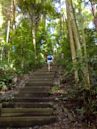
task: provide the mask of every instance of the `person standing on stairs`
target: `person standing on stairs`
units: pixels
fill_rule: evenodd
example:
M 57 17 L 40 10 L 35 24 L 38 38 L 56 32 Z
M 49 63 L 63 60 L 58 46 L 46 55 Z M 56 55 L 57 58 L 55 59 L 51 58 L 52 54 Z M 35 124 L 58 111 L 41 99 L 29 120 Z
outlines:
M 48 71 L 51 71 L 51 64 L 52 64 L 54 59 L 53 55 L 49 54 L 48 53 L 47 59 Z

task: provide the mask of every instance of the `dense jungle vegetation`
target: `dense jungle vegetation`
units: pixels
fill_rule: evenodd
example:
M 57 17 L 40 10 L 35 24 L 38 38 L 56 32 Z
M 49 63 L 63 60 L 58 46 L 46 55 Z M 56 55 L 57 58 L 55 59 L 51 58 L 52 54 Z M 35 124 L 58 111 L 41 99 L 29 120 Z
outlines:
M 77 113 L 81 114 L 83 120 L 89 118 L 89 121 L 91 121 L 91 116 L 93 119 L 97 119 L 97 1 L 95 0 L 4 0 L 0 0 L 0 90 L 9 90 L 13 88 L 13 84 L 16 77 L 30 72 L 31 70 L 35 70 L 46 64 L 46 57 L 48 53 L 54 54 L 55 64 L 61 66 L 64 71 L 63 77 L 60 82 L 64 84 L 67 80 L 72 81 L 71 89 L 68 96 L 73 100 L 77 98 L 80 103 L 76 111 Z

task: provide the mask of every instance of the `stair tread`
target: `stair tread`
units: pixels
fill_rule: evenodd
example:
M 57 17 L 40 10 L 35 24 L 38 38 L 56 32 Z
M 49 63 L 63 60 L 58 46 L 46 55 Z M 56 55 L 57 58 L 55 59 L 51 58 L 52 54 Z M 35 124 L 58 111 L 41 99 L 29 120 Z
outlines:
M 46 120 L 51 118 L 55 118 L 57 116 L 52 115 L 54 116 L 31 116 L 23 117 L 25 116 L 21 117 L 5 117 L 1 116 L 0 119 L 0 125 L 1 123 L 1 122 L 6 121 L 8 122 L 13 121 L 19 120 L 19 122 L 22 121 L 26 122 L 25 121 L 25 120 L 28 121 L 32 121 L 30 120 L 34 121 L 37 120 L 41 120 L 45 119 L 43 120 L 47 119 Z
M 53 80 L 51 79 L 52 80 L 48 80 L 36 79 L 32 79 L 27 83 L 41 83 L 39 84 L 44 83 L 52 83 L 53 85 Z
M 54 97 L 51 95 L 50 90 L 51 86 L 53 86 L 53 82 L 56 71 L 56 69 L 55 65 L 51 72 L 47 71 L 47 66 L 43 68 L 42 68 L 32 74 L 27 82 L 26 81 L 25 87 L 20 88 L 18 93 L 14 95 L 14 98 L 9 102 L 4 102 L 2 103 L 2 107 L 0 111 L 0 127 L 31 127 L 35 125 L 38 125 L 49 124 L 56 121 L 57 120 L 53 104 L 54 100 Z
M 45 93 L 50 93 L 50 90 L 46 89 L 45 90 L 45 91 L 42 89 L 38 91 L 39 90 L 34 90 L 36 91 L 32 90 L 26 91 L 24 89 L 19 92 L 20 94 L 23 93 L 36 94 L 40 93 L 47 94 Z
M 26 116 L 28 117 L 0 117 L 0 127 L 31 127 L 35 125 L 38 125 L 49 124 L 56 121 L 56 116 L 28 116 L 30 117 Z
M 19 107 L 32 108 L 38 108 L 36 107 L 41 108 L 46 108 L 53 107 L 53 103 L 51 102 L 9 102 L 11 103 L 7 102 L 3 102 L 2 105 L 2 107 L 8 108 L 7 107 L 11 108 L 9 107 Z
M 31 83 L 26 83 L 25 86 L 33 86 L 31 87 L 36 86 L 41 86 L 41 85 L 46 87 L 51 86 L 54 84 L 52 82 L 48 82 L 42 83 L 44 82 L 37 82 L 39 83 L 35 82 L 29 82 Z
M 16 112 L 14 113 L 19 112 L 25 112 L 38 111 L 50 111 L 48 110 L 52 111 L 54 109 L 50 108 L 43 108 L 45 109 L 39 108 L 2 108 L 1 111 L 1 113 L 8 112 Z
M 45 100 L 43 99 L 48 100 L 49 99 L 50 100 L 54 100 L 54 97 L 49 96 L 51 97 L 40 97 L 42 98 L 38 97 L 27 97 L 21 96 L 23 97 L 18 97 L 14 98 L 14 100 L 17 99 L 32 99 L 30 100 L 34 99 L 38 99 Z
M 2 108 L 1 111 L 1 117 L 4 116 L 2 117 L 7 116 L 5 117 L 14 116 L 14 117 L 17 116 L 15 117 L 24 116 L 41 116 L 39 115 L 43 116 L 46 115 L 50 116 L 48 115 L 53 115 L 54 110 L 52 109 L 54 108 Z
M 49 87 L 44 87 L 46 86 L 38 87 L 40 86 L 36 87 L 30 86 L 25 86 L 25 87 L 21 89 L 21 91 L 26 92 L 45 92 L 50 91 L 51 88 Z M 23 90 L 22 91 L 22 89 L 23 89 Z

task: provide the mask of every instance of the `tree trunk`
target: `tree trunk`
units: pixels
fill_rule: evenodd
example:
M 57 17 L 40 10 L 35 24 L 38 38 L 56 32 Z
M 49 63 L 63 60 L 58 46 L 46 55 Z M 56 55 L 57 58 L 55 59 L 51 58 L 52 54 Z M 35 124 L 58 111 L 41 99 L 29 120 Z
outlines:
M 84 66 L 80 68 L 82 69 L 81 70 L 83 73 L 83 77 L 82 77 L 84 81 L 84 85 L 85 89 L 90 89 L 90 81 L 89 76 L 88 65 L 86 61 L 87 61 L 87 56 L 86 47 L 86 43 L 84 35 L 84 30 L 82 27 L 82 34 L 83 46 L 84 50 L 84 54 L 83 56 L 82 49 L 82 48 L 79 38 L 80 37 L 78 31 L 76 22 L 75 15 L 73 9 L 73 7 L 72 0 L 68 0 L 66 1 L 67 9 L 67 13 L 68 23 L 68 27 L 70 38 L 70 43 L 72 52 L 72 54 L 74 54 L 73 52 L 74 50 L 75 52 L 76 65 L 78 63 L 80 63 Z M 75 49 L 73 48 L 72 47 L 72 46 L 74 47 L 74 45 L 76 46 Z M 77 61 L 76 57 L 77 55 L 78 59 Z M 78 75 L 78 72 L 76 68 L 77 73 Z M 73 49 L 74 49 L 73 51 L 72 48 Z M 83 24 L 82 25 L 83 27 Z
M 7 44 L 9 42 L 9 38 L 10 30 L 10 20 L 8 20 L 7 26 L 7 30 L 6 39 Z
M 81 32 L 82 38 L 81 37 L 82 41 L 83 54 L 84 62 L 85 65 L 83 71 L 85 78 L 84 76 L 85 80 L 85 87 L 88 89 L 90 89 L 90 82 L 89 71 L 87 59 L 88 58 L 87 55 L 86 42 L 84 28 L 84 20 L 82 15 L 81 14 L 80 24 L 81 28 Z M 81 6 L 80 5 L 79 12 L 79 13 L 82 12 Z
M 33 44 L 34 48 L 35 58 L 36 60 L 36 32 L 34 24 L 32 27 L 32 34 Z
M 77 50 L 76 48 L 77 52 L 77 55 L 80 60 L 82 57 L 82 53 L 81 46 L 78 33 L 77 27 L 74 15 L 73 7 L 72 2 L 72 0 L 67 0 L 69 6 L 70 16 L 72 23 L 71 21 L 71 26 L 73 33 L 76 46 Z
M 89 72 L 87 59 L 87 55 L 86 44 L 85 35 L 84 31 L 83 24 L 81 25 L 82 27 L 82 39 L 83 47 L 84 57 L 84 61 L 85 65 L 83 71 L 85 78 L 84 76 L 85 80 L 85 85 L 86 89 L 90 89 L 90 81 Z
M 12 20 L 13 24 L 13 29 L 17 28 L 15 26 L 15 24 L 16 12 L 16 2 L 17 1 L 13 0 L 13 22 Z
M 78 72 L 76 68 L 77 61 L 76 58 L 76 51 L 73 37 L 73 33 L 71 27 L 71 22 L 72 22 L 70 18 L 69 5 L 67 1 L 66 0 L 66 5 L 67 15 L 68 23 L 67 21 L 68 30 L 69 34 L 70 42 L 71 53 L 72 59 L 74 70 L 75 81 L 78 82 L 79 80 Z
M 3 57 L 4 49 L 3 51 L 4 47 L 2 44 L 1 49 L 0 59 L 2 63 Z

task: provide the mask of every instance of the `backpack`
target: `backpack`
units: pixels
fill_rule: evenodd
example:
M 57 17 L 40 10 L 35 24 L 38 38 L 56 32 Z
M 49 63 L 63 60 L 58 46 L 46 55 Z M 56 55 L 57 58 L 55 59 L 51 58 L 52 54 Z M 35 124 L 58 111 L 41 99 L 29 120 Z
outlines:
M 48 55 L 47 58 L 48 60 L 52 60 L 52 56 L 50 55 Z

